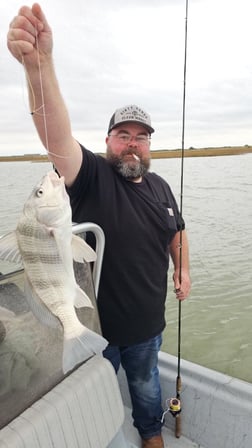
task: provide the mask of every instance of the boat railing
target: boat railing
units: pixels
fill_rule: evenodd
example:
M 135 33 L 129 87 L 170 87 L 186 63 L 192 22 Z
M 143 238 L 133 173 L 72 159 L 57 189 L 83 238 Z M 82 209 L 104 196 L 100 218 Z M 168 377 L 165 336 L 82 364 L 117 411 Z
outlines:
M 97 297 L 98 293 L 100 278 L 102 266 L 103 257 L 105 245 L 105 238 L 104 233 L 100 226 L 94 223 L 87 222 L 85 223 L 77 224 L 73 224 L 72 230 L 74 234 L 81 234 L 85 232 L 91 232 L 94 234 L 96 246 L 95 249 L 97 256 L 97 258 L 94 264 L 92 271 L 93 280 L 94 284 L 94 288 L 96 297 Z

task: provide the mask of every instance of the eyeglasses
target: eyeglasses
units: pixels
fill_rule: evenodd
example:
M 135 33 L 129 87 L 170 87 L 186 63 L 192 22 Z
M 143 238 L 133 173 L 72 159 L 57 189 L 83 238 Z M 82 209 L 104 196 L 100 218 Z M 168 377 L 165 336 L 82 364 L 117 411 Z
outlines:
M 109 137 L 114 137 L 118 139 L 121 143 L 128 144 L 133 138 L 138 145 L 144 145 L 148 143 L 150 141 L 151 137 L 147 135 L 141 135 L 133 136 L 130 134 L 124 133 L 126 134 L 108 134 Z

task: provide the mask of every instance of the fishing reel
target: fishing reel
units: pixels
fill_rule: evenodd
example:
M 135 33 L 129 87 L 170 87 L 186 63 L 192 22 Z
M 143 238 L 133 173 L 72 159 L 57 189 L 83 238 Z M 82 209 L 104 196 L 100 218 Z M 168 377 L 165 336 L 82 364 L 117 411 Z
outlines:
M 168 411 L 174 416 L 172 417 L 177 417 L 177 415 L 181 413 L 181 403 L 179 399 L 177 398 L 171 398 L 169 401 L 169 406 Z
M 166 405 L 167 407 L 163 414 L 161 421 L 163 423 L 165 415 L 169 412 L 171 413 L 173 417 L 177 417 L 181 412 L 181 403 L 179 399 L 177 398 L 171 398 L 166 400 Z

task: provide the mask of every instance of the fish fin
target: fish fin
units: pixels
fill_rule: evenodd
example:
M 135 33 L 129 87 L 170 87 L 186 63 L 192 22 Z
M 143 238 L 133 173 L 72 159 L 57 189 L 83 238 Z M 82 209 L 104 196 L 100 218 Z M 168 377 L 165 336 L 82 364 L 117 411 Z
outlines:
M 22 262 L 22 258 L 19 250 L 18 243 L 15 231 L 5 235 L 0 238 L 0 259 L 19 264 Z
M 33 314 L 38 320 L 41 324 L 46 326 L 48 327 L 55 328 L 59 327 L 60 324 L 58 318 L 52 313 L 50 311 L 35 292 L 34 291 L 26 275 L 25 274 L 24 283 L 24 290 L 26 298 L 26 299 Z
M 78 236 L 74 234 L 72 236 L 72 248 L 73 258 L 76 262 L 83 263 L 83 259 L 84 260 L 88 262 L 92 262 L 95 261 L 97 257 L 96 253 L 83 239 Z
M 108 344 L 108 341 L 100 335 L 87 328 L 83 326 L 83 330 L 80 336 L 70 339 L 64 338 L 63 353 L 63 361 L 62 368 L 64 374 L 73 369 L 76 365 L 85 361 L 96 354 L 101 354 Z
M 90 299 L 86 293 L 77 285 L 76 286 L 76 291 L 74 307 L 79 308 L 86 307 L 93 308 L 93 306 Z

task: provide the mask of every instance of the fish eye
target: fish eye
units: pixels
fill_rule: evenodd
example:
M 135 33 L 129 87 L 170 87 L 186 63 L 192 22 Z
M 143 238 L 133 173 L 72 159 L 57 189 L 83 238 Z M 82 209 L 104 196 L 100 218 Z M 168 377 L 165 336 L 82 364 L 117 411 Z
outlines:
M 44 192 L 42 188 L 38 188 L 36 191 L 36 195 L 37 197 L 41 197 L 42 196 Z

